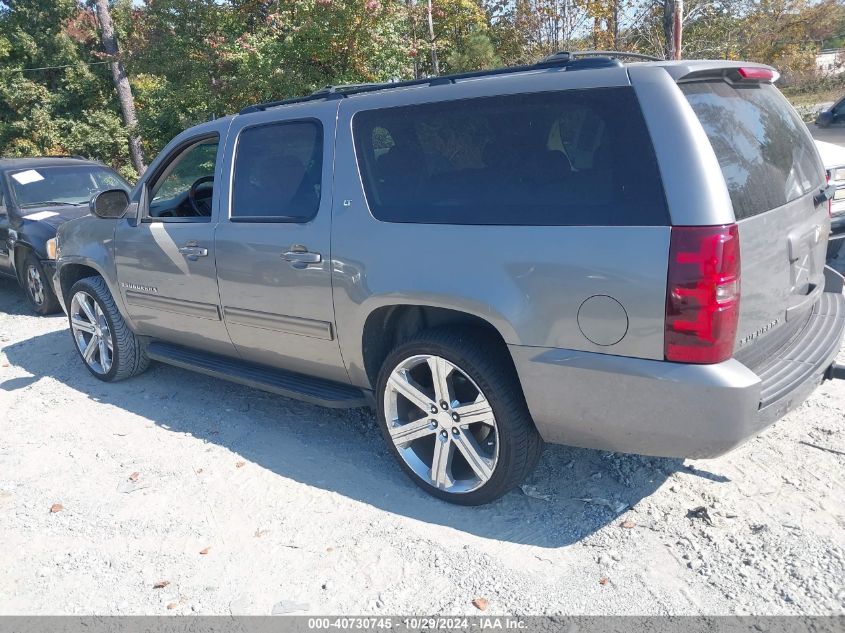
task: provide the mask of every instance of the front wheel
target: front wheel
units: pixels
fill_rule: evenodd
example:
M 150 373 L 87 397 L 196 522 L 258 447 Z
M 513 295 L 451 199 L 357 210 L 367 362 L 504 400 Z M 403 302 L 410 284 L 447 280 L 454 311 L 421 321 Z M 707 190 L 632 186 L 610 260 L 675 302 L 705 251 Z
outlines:
M 33 310 L 40 315 L 48 315 L 61 310 L 58 300 L 53 290 L 51 282 L 34 252 L 29 251 L 24 258 L 24 266 L 21 276 L 22 284 L 28 300 Z
M 521 483 L 535 467 L 543 445 L 529 413 L 512 363 L 501 343 L 466 328 L 439 328 L 422 333 L 418 338 L 396 348 L 385 361 L 378 382 L 378 405 L 379 421 L 391 451 L 412 480 L 432 495 L 456 504 L 477 505 L 493 501 Z
M 75 283 L 69 292 L 68 315 L 71 332 L 78 351 L 88 370 L 98 379 L 108 382 L 119 381 L 143 372 L 149 363 L 143 344 L 124 321 L 104 280 L 99 277 L 89 277 Z

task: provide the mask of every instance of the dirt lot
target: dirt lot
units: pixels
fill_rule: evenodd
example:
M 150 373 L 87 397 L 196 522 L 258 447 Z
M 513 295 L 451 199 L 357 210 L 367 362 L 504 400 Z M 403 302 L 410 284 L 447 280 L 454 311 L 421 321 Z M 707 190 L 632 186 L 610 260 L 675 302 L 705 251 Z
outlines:
M 845 126 L 834 126 L 826 128 L 820 128 L 812 124 L 807 124 L 814 139 L 841 145 L 845 145 Z
M 319 614 L 477 613 L 474 598 L 489 600 L 487 613 L 622 614 L 845 614 L 845 382 L 825 383 L 804 406 L 729 456 L 710 461 L 655 459 L 549 446 L 528 487 L 484 508 L 457 508 L 432 499 L 408 482 L 387 453 L 369 411 L 333 412 L 160 365 L 132 381 L 107 386 L 88 375 L 74 352 L 64 317 L 30 317 L 19 292 L 10 282 L 0 284 L 0 614 L 263 614 L 293 612 Z M 688 511 L 704 505 L 713 524 Z

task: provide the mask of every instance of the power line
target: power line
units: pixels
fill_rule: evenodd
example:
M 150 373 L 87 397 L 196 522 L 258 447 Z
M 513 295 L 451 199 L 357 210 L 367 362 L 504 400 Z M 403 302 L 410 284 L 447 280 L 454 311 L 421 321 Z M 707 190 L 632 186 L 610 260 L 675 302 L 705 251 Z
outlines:
M 24 72 L 48 70 L 55 70 L 75 67 L 79 65 L 93 65 L 106 64 L 113 63 L 110 59 L 109 61 L 87 62 L 80 62 L 75 64 L 71 64 L 55 66 L 38 67 L 34 68 L 12 69 L 3 69 L 9 72 Z

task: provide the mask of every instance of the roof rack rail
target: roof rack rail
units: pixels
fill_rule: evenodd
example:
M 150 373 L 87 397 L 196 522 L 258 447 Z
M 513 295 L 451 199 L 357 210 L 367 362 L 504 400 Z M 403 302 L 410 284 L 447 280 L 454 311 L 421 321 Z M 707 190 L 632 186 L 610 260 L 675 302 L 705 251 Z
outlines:
M 16 157 L 14 158 L 27 159 L 42 159 L 63 158 L 67 158 L 83 160 L 88 160 L 87 158 L 80 155 L 60 154 L 55 154 L 51 155 L 40 155 L 20 157 Z
M 452 84 L 460 80 L 501 75 L 553 68 L 580 69 L 622 66 L 616 57 L 628 56 L 638 58 L 658 60 L 644 55 L 612 51 L 561 51 L 548 56 L 533 64 L 476 71 L 410 80 L 381 83 L 339 85 L 325 87 L 305 96 L 250 105 L 239 111 L 241 115 L 262 111 L 275 107 L 324 99 L 344 98 L 345 96 L 389 89 L 427 85 L 432 86 Z
M 599 57 L 605 57 L 614 59 L 621 58 L 627 58 L 638 59 L 648 61 L 666 61 L 658 57 L 634 52 L 607 50 L 582 50 L 580 51 L 561 51 L 548 56 L 542 61 L 563 57 L 567 59 Z

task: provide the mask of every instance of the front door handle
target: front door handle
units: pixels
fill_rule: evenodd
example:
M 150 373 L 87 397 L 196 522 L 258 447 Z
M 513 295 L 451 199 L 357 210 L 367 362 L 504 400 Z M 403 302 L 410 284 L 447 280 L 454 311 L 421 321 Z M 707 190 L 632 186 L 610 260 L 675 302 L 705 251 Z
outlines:
M 294 264 L 294 266 L 304 266 L 308 264 L 314 264 L 322 262 L 322 257 L 320 253 L 295 250 L 297 251 L 292 250 L 283 254 L 282 256 L 285 260 Z
M 204 257 L 208 256 L 208 249 L 206 248 L 197 246 L 196 242 L 191 241 L 178 249 L 179 253 L 184 255 L 189 261 L 195 261 L 200 257 Z

